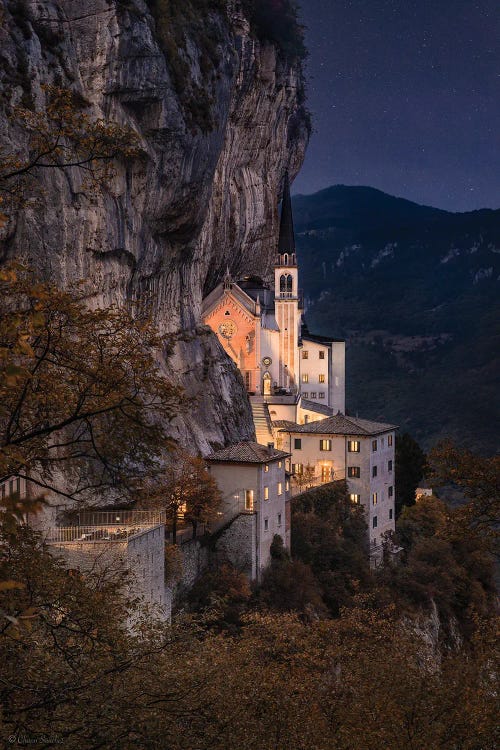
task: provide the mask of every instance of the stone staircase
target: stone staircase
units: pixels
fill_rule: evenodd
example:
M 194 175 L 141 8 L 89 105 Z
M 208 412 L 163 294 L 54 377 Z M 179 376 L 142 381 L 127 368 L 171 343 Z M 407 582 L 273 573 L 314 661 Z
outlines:
M 274 442 L 271 426 L 271 421 L 267 404 L 264 401 L 262 397 L 256 396 L 251 396 L 250 399 L 256 435 L 256 439 L 259 444 L 266 445 L 271 442 Z

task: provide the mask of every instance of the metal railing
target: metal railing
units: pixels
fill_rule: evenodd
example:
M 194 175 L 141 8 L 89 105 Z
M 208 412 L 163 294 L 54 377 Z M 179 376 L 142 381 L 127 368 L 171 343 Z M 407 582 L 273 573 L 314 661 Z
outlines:
M 299 474 L 292 474 L 290 478 L 290 494 L 294 496 L 298 495 L 321 486 L 327 486 L 336 482 L 345 480 L 346 476 L 345 470 L 339 470 L 332 470 L 332 477 L 325 480 L 321 475 L 315 475 L 309 478 L 300 480 L 297 481 L 297 477 L 303 476 Z
M 133 536 L 161 525 L 158 523 L 145 523 L 141 524 L 115 524 L 61 527 L 50 528 L 45 532 L 44 541 L 49 544 L 55 544 L 101 542 L 121 542 L 126 541 Z
M 76 525 L 81 526 L 98 526 L 115 525 L 119 524 L 124 525 L 155 525 L 165 523 L 165 511 L 160 509 L 152 510 L 128 510 L 106 511 L 95 511 L 90 508 L 77 512 L 77 513 L 69 517 L 72 522 L 74 520 Z

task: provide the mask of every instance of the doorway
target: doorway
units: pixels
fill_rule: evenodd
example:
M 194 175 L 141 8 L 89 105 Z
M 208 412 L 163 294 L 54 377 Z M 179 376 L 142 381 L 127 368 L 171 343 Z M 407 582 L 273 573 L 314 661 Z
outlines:
M 272 381 L 271 376 L 269 372 L 266 372 L 263 376 L 263 394 L 264 396 L 268 396 L 272 395 L 271 393 L 271 389 Z

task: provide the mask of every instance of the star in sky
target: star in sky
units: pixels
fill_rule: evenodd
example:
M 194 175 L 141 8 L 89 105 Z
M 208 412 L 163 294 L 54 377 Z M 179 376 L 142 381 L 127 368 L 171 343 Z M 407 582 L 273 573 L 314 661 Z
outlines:
M 306 40 L 310 53 L 308 65 L 309 106 L 313 115 L 314 131 L 304 166 L 294 185 L 293 192 L 310 193 L 332 184 L 366 184 L 419 202 L 453 210 L 470 210 L 482 207 L 499 207 L 500 59 L 499 49 L 500 23 L 497 0 L 392 0 L 301 0 L 303 22 L 307 25 Z

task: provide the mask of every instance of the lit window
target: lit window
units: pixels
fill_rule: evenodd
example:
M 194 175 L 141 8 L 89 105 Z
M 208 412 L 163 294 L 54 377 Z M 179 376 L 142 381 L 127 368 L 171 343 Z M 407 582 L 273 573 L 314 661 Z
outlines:
M 247 490 L 249 489 L 245 490 L 245 509 L 251 512 L 254 508 L 254 491 L 252 490 Z
M 278 468 L 280 468 L 281 470 L 282 466 L 282 461 L 279 461 L 278 464 Z
M 325 398 L 325 394 L 324 392 L 320 392 L 319 395 L 319 399 L 323 399 Z
M 332 471 L 330 467 L 326 466 L 322 466 L 321 469 L 321 480 L 323 483 L 330 482 L 332 479 Z
M 266 464 L 265 463 L 264 470 L 266 473 L 269 472 L 269 466 L 270 465 Z
M 374 516 L 372 520 L 372 526 L 373 528 L 377 528 L 377 516 Z
M 295 464 L 292 464 L 292 470 L 293 474 L 300 475 L 304 474 L 303 473 L 303 464 L 299 463 Z
M 360 452 L 360 442 L 355 440 L 349 440 L 348 443 L 348 451 L 351 452 Z
M 264 500 L 269 500 L 269 488 L 270 487 L 266 486 L 264 488 Z
M 377 467 L 376 465 L 372 467 L 372 477 L 377 477 Z
M 281 495 L 282 493 L 282 483 L 278 483 L 278 495 Z
M 372 493 L 372 502 L 373 506 L 376 506 L 378 502 L 378 495 L 375 491 L 375 493 Z
M 377 440 L 373 440 L 372 443 L 372 451 L 375 452 L 377 451 Z
M 308 352 L 307 350 L 303 350 L 302 353 L 302 359 L 308 359 Z
M 354 466 L 350 467 L 348 467 L 348 477 L 351 478 L 360 478 L 360 467 Z
M 324 350 L 320 350 L 319 353 L 319 359 L 325 359 L 325 352 Z
M 269 527 L 268 519 L 264 519 L 264 530 L 267 531 L 268 531 Z
M 289 490 L 289 481 L 287 480 L 285 484 L 285 488 L 288 493 Z
M 323 374 L 319 374 L 319 383 L 325 383 L 325 375 Z
M 320 440 L 320 451 L 331 451 L 331 440 L 327 439 L 324 439 Z
M 302 381 L 303 383 L 307 383 L 309 382 L 308 378 L 308 374 L 307 373 L 303 373 L 305 374 L 302 374 Z
M 391 472 L 392 472 L 393 468 L 393 462 L 394 461 L 390 460 L 388 462 L 388 471 Z
M 387 440 L 389 441 L 387 443 L 389 447 L 393 445 L 393 435 L 389 435 Z
M 393 497 L 393 486 L 389 486 L 388 491 L 388 496 L 389 498 Z
M 282 517 L 281 514 L 278 514 L 277 519 L 277 524 L 279 528 L 281 525 L 281 521 Z
M 359 504 L 360 502 L 360 495 L 358 494 L 351 493 L 349 496 L 350 501 L 355 504 Z
M 317 398 L 317 392 L 311 392 L 311 399 L 313 399 Z
M 301 439 L 294 438 L 294 449 L 299 450 L 297 449 L 301 449 Z

